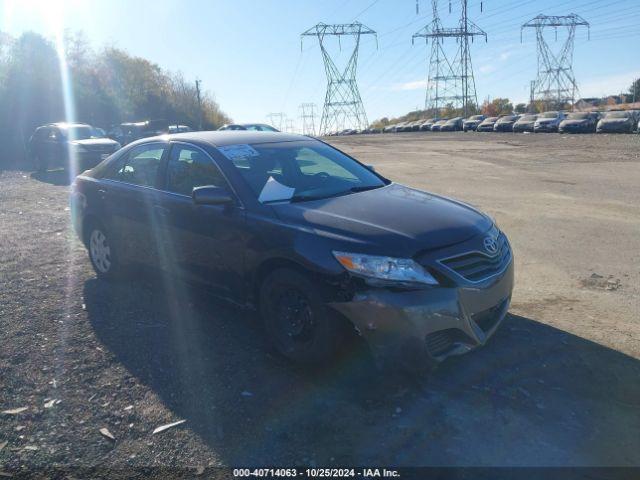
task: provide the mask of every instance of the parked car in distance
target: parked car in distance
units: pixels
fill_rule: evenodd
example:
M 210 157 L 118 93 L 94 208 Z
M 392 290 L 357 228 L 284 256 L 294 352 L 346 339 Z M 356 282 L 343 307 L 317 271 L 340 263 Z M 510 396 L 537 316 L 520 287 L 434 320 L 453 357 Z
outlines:
M 409 122 L 405 122 L 395 130 L 398 132 L 408 132 L 412 131 L 412 128 L 413 122 L 407 121 Z
M 444 132 L 445 131 L 462 131 L 464 118 L 462 117 L 456 117 L 447 121 L 440 127 L 440 131 Z
M 420 131 L 431 131 L 432 126 L 439 120 L 436 118 L 432 118 L 423 122 L 420 127 Z
M 406 122 L 400 122 L 394 125 L 391 132 L 396 133 L 403 131 L 404 131 L 404 129 L 408 123 L 408 122 L 404 121 Z
M 564 112 L 558 111 L 548 111 L 540 114 L 534 124 L 534 132 L 538 133 L 557 132 L 560 123 L 564 120 L 566 116 Z
M 139 139 L 163 134 L 168 132 L 168 123 L 164 120 L 158 119 L 160 120 L 150 120 L 139 122 L 132 122 L 122 123 L 111 128 L 107 135 L 112 139 L 124 146 Z
M 280 131 L 270 125 L 257 123 L 250 123 L 246 124 L 226 124 L 217 129 L 221 131 L 228 130 L 240 130 L 261 131 L 276 132 Z
M 538 116 L 534 114 L 523 114 L 513 125 L 513 132 L 521 133 L 524 132 L 534 132 L 534 125 L 536 120 Z
M 634 111 L 612 111 L 605 113 L 604 117 L 598 121 L 596 131 L 598 133 L 633 133 L 636 127 L 637 117 Z
M 73 168 L 80 171 L 93 167 L 119 149 L 121 145 L 112 139 L 99 137 L 100 133 L 92 125 L 85 124 L 60 122 L 46 125 L 37 128 L 29 140 L 27 148 L 28 155 L 37 170 L 41 172 L 53 167 Z M 74 165 L 70 165 L 72 161 Z
M 382 133 L 392 133 L 394 130 L 396 126 L 396 124 L 392 124 L 385 126 L 382 131 Z
M 498 119 L 500 117 L 490 117 L 486 118 L 477 126 L 476 131 L 479 132 L 493 132 L 493 128 L 495 123 Z
M 599 120 L 599 116 L 597 112 L 570 112 L 564 120 L 560 122 L 558 129 L 559 133 L 595 133 L 597 124 Z
M 434 123 L 431 128 L 431 131 L 440 131 L 441 127 L 450 119 L 446 118 L 443 118 Z
M 192 128 L 186 125 L 169 125 L 168 128 L 168 134 L 192 132 Z
M 519 117 L 516 115 L 503 115 L 498 118 L 494 124 L 494 132 L 513 132 L 513 127 L 515 123 Z
M 469 117 L 463 121 L 463 131 L 467 132 L 468 131 L 476 131 L 477 127 L 482 121 L 486 119 L 486 116 L 482 115 L 474 115 Z
M 636 132 L 640 134 L 640 119 L 638 122 L 637 128 Z
M 420 127 L 424 121 L 424 119 L 420 119 L 422 120 L 418 120 L 411 123 L 411 131 L 419 131 L 420 129 Z
M 216 131 L 170 135 L 140 140 L 75 179 L 71 189 L 72 216 L 76 232 L 85 245 L 92 265 L 99 278 L 113 280 L 124 276 L 139 264 L 157 267 L 189 281 L 206 284 L 209 291 L 247 307 L 257 308 L 264 323 L 264 331 L 278 352 L 293 361 L 313 364 L 331 361 L 347 336 L 361 335 L 378 361 L 418 369 L 485 344 L 506 317 L 513 288 L 513 255 L 507 238 L 488 216 L 463 203 L 394 183 L 326 143 L 303 136 L 272 132 Z

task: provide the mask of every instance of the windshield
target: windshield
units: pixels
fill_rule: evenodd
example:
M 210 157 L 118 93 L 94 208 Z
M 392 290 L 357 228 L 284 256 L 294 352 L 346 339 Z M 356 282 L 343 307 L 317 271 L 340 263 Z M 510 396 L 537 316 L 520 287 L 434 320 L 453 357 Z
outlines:
M 88 126 L 74 126 L 60 129 L 63 135 L 70 140 L 81 140 L 95 138 L 100 138 L 97 132 L 91 127 L 87 125 Z
M 385 185 L 384 181 L 371 171 L 332 147 L 316 141 L 299 141 L 293 142 L 266 143 L 247 145 L 233 145 L 219 148 L 222 154 L 228 157 L 261 203 L 267 203 L 285 201 L 301 201 L 332 197 L 381 187 Z
M 476 116 L 472 116 L 471 115 L 470 120 L 482 120 L 483 118 L 483 116 L 481 115 L 474 115 Z
M 525 115 L 519 120 L 522 121 L 533 121 L 537 119 L 537 116 L 535 115 Z
M 569 119 L 576 120 L 587 119 L 589 118 L 589 114 L 587 113 L 571 113 L 566 117 Z
M 490 117 L 486 119 L 485 119 L 483 123 L 485 122 L 487 123 L 494 122 L 499 118 L 497 117 Z
M 618 119 L 623 118 L 627 118 L 630 116 L 629 112 L 623 111 L 619 111 L 617 112 L 613 112 L 607 113 L 605 118 L 610 119 L 608 118 Z
M 507 122 L 514 121 L 518 118 L 515 116 L 505 116 L 500 119 L 500 122 Z
M 279 131 L 269 125 L 259 124 L 247 124 L 243 126 L 248 130 L 257 131 L 268 131 L 275 132 Z
M 558 116 L 558 112 L 546 112 L 541 115 L 540 114 L 540 118 L 557 118 Z

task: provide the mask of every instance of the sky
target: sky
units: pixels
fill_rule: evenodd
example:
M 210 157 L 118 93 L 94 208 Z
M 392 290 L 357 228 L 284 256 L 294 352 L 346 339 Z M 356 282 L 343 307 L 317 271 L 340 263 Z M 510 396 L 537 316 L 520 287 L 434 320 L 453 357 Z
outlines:
M 411 36 L 432 20 L 431 0 L 418 0 L 418 14 L 415 0 L 89 0 L 0 0 L 0 30 L 16 37 L 26 31 L 35 31 L 53 39 L 61 28 L 83 32 L 93 48 L 116 46 L 156 63 L 165 69 L 182 72 L 187 79 L 200 79 L 204 90 L 212 94 L 226 113 L 237 122 L 267 122 L 269 113 L 282 112 L 300 128 L 300 103 L 315 103 L 320 114 L 324 100 L 326 79 L 317 38 L 307 37 L 301 42 L 300 34 L 318 23 L 347 23 L 359 21 L 377 32 L 377 42 L 373 35 L 363 36 L 360 43 L 357 78 L 360 92 L 369 120 L 400 115 L 424 106 L 430 46 L 418 41 L 412 46 Z M 640 78 L 640 0 L 469 0 L 469 18 L 487 33 L 489 41 L 475 39 L 471 49 L 478 99 L 508 97 L 515 103 L 528 101 L 530 81 L 536 77 L 537 63 L 535 30 L 525 30 L 521 43 L 521 25 L 538 14 L 555 15 L 579 14 L 591 24 L 590 40 L 586 27 L 576 31 L 574 70 L 581 96 L 588 97 L 619 93 L 627 90 L 634 78 Z M 439 0 L 440 17 L 444 26 L 457 26 L 460 14 L 460 0 Z M 354 45 L 344 38 L 341 45 L 329 38 L 326 43 L 338 66 L 343 65 Z M 552 49 L 560 49 L 566 34 L 559 30 L 558 41 L 551 32 L 547 40 Z M 450 40 L 444 48 L 455 49 L 455 40 Z

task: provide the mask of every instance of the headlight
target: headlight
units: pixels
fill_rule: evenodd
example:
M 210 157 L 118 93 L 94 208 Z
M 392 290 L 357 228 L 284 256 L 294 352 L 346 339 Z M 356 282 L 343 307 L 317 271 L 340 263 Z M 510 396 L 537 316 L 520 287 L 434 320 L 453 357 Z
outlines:
M 333 255 L 344 268 L 350 272 L 356 275 L 371 279 L 381 280 L 387 282 L 397 282 L 405 284 L 414 284 L 437 285 L 438 281 L 427 271 L 420 265 L 411 259 L 377 256 L 333 251 Z

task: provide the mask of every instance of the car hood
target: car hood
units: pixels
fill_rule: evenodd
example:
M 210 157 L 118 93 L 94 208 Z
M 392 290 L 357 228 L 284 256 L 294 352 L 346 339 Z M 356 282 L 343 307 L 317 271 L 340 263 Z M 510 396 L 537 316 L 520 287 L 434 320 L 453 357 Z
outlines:
M 565 125 L 579 125 L 586 124 L 590 122 L 590 120 L 586 119 L 574 119 L 572 120 L 564 120 L 562 123 Z
M 618 124 L 631 123 L 631 120 L 628 118 L 619 118 L 617 119 L 604 119 L 600 120 L 600 123 L 605 124 L 611 124 L 613 125 Z
M 312 230 L 315 234 L 354 244 L 353 248 L 364 253 L 374 253 L 395 256 L 410 257 L 422 251 L 440 248 L 462 242 L 487 231 L 492 225 L 491 219 L 466 204 L 397 184 L 392 184 L 378 189 L 315 201 L 273 205 L 276 214 L 284 222 L 295 228 Z

